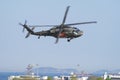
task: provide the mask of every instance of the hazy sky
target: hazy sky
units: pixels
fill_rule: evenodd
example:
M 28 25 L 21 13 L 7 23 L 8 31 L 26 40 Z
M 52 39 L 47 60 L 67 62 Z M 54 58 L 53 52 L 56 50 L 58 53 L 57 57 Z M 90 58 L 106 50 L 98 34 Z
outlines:
M 77 64 L 80 64 L 79 69 L 88 72 L 92 72 L 101 69 L 110 69 L 108 70 L 120 69 L 120 63 L 119 65 L 120 57 L 120 0 L 0 0 L 0 71 L 24 71 L 25 69 L 28 64 L 39 64 L 40 67 L 44 67 L 67 68 L 77 68 Z M 31 35 L 29 38 L 25 39 L 25 35 L 27 34 L 27 30 L 25 33 L 22 33 L 22 28 L 23 27 L 18 24 L 19 22 L 24 23 L 25 20 L 28 20 L 27 24 L 32 24 L 30 25 L 38 24 L 42 25 L 47 24 L 61 24 L 66 8 L 69 4 L 71 6 L 67 17 L 66 23 L 82 22 L 89 21 L 96 21 L 99 23 L 95 24 L 77 25 L 77 26 L 80 30 L 84 31 L 84 35 L 81 38 L 73 39 L 69 44 L 66 39 L 60 39 L 58 44 L 54 44 L 54 43 L 56 39 L 52 37 L 42 37 L 38 40 L 36 36 Z M 35 31 L 44 30 L 48 29 L 50 28 L 36 28 Z

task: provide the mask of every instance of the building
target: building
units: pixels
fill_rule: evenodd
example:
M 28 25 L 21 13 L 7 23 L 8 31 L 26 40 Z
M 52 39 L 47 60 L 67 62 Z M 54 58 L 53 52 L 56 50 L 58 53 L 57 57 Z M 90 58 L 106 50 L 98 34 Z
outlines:
M 108 74 L 106 71 L 103 77 L 104 77 L 104 80 L 106 80 L 108 78 L 112 80 L 120 80 L 120 73 L 114 74 Z

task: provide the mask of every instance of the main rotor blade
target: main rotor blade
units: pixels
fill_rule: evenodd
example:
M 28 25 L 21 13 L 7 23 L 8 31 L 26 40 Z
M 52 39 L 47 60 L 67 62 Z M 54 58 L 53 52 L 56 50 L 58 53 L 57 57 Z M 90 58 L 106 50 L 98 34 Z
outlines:
M 77 23 L 65 24 L 63 25 L 79 25 L 86 24 L 97 23 L 97 21 L 92 21 L 90 22 L 83 22 Z M 27 25 L 30 27 L 50 27 L 59 26 L 61 25 Z M 19 23 L 19 24 L 23 26 L 23 24 Z
M 62 29 L 66 20 L 66 19 L 70 6 L 67 6 L 64 16 L 63 21 L 59 28 L 59 31 L 57 35 L 57 38 L 55 43 L 58 43 L 60 35 L 60 34 L 62 31 Z
M 56 38 L 55 44 L 57 44 L 59 40 L 59 38 Z
M 77 23 L 65 24 L 66 25 L 77 25 L 86 24 L 97 23 L 97 21 L 92 21 L 90 22 L 85 22 Z
M 60 25 L 59 33 L 57 34 L 57 38 L 55 44 L 58 43 L 60 35 L 62 31 L 62 27 L 65 25 L 63 24 Z
M 66 20 L 66 19 L 70 6 L 67 6 L 64 16 L 62 24 L 64 24 Z
M 49 27 L 58 26 L 60 25 L 27 25 L 30 27 Z

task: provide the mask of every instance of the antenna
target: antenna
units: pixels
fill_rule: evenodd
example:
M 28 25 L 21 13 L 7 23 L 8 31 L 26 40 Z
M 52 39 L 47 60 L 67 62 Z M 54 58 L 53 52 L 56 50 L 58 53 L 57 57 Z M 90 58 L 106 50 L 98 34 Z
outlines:
M 26 67 L 27 71 L 27 75 L 31 75 L 33 71 L 32 72 L 33 66 L 32 64 L 28 64 L 27 69 Z
M 39 64 L 36 64 L 36 74 L 38 77 L 39 72 L 38 74 L 38 70 Z

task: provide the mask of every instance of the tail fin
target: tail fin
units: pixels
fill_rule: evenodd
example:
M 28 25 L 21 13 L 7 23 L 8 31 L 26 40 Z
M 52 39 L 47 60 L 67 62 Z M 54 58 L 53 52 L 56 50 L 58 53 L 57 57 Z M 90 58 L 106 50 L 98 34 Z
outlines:
M 28 30 L 27 36 L 26 34 L 25 38 L 28 38 L 30 35 L 31 34 L 34 32 L 30 33 Z M 36 28 L 34 27 L 30 30 L 32 31 Z

